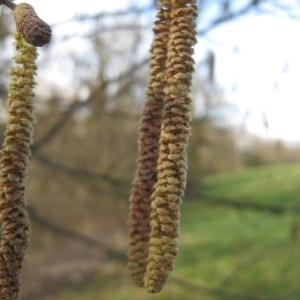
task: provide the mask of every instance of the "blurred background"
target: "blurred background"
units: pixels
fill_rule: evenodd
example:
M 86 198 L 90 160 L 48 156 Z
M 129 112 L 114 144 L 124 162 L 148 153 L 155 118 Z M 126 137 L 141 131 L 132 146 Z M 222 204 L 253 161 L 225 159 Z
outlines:
M 300 299 L 300 244 L 298 231 L 300 222 L 300 121 L 299 112 L 300 44 L 298 38 L 300 30 L 300 2 L 289 0 L 241 0 L 237 1 L 199 0 L 198 41 L 195 51 L 196 71 L 194 75 L 192 132 L 188 147 L 189 165 L 187 189 L 182 208 L 180 251 L 168 283 L 160 294 L 152 295 L 132 284 L 126 265 L 128 199 L 136 165 L 138 129 L 148 77 L 148 53 L 152 37 L 152 24 L 155 19 L 156 1 L 151 0 L 69 1 L 49 1 L 27 0 L 41 17 L 53 26 L 53 39 L 51 44 L 39 50 L 37 86 L 35 99 L 37 120 L 30 164 L 27 195 L 28 209 L 32 226 L 31 244 L 27 253 L 22 282 L 22 300 L 201 299 L 286 299 L 293 300 Z M 2 6 L 0 12 L 0 138 L 3 143 L 5 127 L 7 89 L 14 50 L 12 46 L 14 29 L 12 12 Z

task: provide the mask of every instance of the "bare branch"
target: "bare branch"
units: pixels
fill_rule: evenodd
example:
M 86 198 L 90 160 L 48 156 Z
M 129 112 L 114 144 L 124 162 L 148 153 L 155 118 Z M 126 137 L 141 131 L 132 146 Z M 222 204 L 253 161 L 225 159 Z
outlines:
M 131 182 L 120 179 L 116 179 L 106 174 L 98 173 L 83 169 L 79 169 L 72 167 L 67 166 L 63 164 L 56 162 L 52 160 L 46 156 L 35 152 L 33 152 L 33 158 L 35 158 L 44 164 L 53 169 L 62 171 L 74 177 L 79 177 L 80 179 L 84 178 L 89 179 L 99 179 L 110 184 L 116 188 L 114 189 L 118 189 L 123 188 L 130 185 L 130 183 Z
M 136 29 L 146 29 L 151 27 L 152 21 L 148 25 L 142 24 L 137 24 L 136 19 L 136 15 L 149 15 L 149 13 L 154 12 L 154 6 L 149 6 L 141 9 L 137 8 L 112 12 L 103 12 L 98 14 L 92 15 L 85 15 L 77 16 L 61 23 L 53 24 L 51 28 L 70 22 L 78 21 L 79 22 L 90 20 L 100 20 L 106 18 L 113 18 L 123 16 L 127 17 L 131 15 L 135 16 L 133 25 L 128 24 L 118 25 L 113 24 L 111 27 L 105 27 L 101 28 L 101 33 L 106 32 L 118 30 L 129 30 L 132 26 Z M 263 1 L 260 0 L 253 0 L 239 10 L 234 12 L 235 13 L 229 12 L 223 14 L 212 21 L 206 27 L 201 30 L 199 30 L 197 36 L 199 37 L 204 35 L 215 28 L 223 24 L 233 20 L 246 14 L 250 12 L 253 8 L 257 8 L 259 3 Z M 96 30 L 95 32 L 79 36 L 82 38 L 90 38 L 100 33 Z M 73 38 L 75 35 L 67 35 L 60 38 L 59 40 L 62 41 Z
M 0 0 L 0 7 L 2 4 L 14 11 L 17 5 L 11 1 L 9 0 Z
M 65 24 L 76 21 L 81 22 L 81 21 L 96 20 L 100 20 L 106 18 L 113 18 L 123 16 L 127 16 L 131 15 L 136 18 L 136 15 L 147 13 L 153 11 L 153 6 L 147 6 L 142 8 L 134 7 L 130 7 L 129 9 L 112 11 L 110 12 L 105 11 L 93 15 L 87 14 L 82 14 L 78 16 L 72 18 L 68 20 L 62 21 L 64 22 L 55 23 L 51 25 L 52 28 Z
M 204 202 L 211 205 L 218 205 L 227 206 L 236 209 L 251 209 L 256 211 L 274 213 L 272 214 L 295 213 L 300 213 L 300 207 L 296 206 L 291 207 L 285 206 L 273 206 L 252 202 L 242 200 L 238 200 L 230 199 L 222 197 L 206 195 L 206 194 L 193 190 L 187 190 L 188 196 L 193 198 L 197 197 L 197 201 Z
M 203 29 L 198 31 L 198 36 L 202 36 L 206 34 L 213 29 L 218 26 L 222 25 L 222 24 L 233 20 L 248 13 L 251 9 L 256 8 L 259 2 L 262 2 L 258 0 L 254 0 L 252 1 L 251 1 L 244 7 L 238 11 L 237 11 L 234 13 L 227 13 L 227 14 L 217 18 L 211 22 L 208 26 Z
M 97 247 L 103 247 L 106 252 L 106 256 L 105 254 L 107 260 L 116 260 L 123 261 L 127 260 L 127 255 L 122 252 L 117 251 L 104 243 L 104 242 L 89 236 L 71 230 L 51 222 L 39 215 L 35 208 L 32 206 L 28 206 L 27 209 L 31 219 L 32 220 L 45 229 L 63 237 L 75 240 L 84 244 L 88 246 Z
M 138 70 L 146 65 L 148 61 L 148 58 L 137 63 L 133 64 L 131 68 L 114 78 L 101 82 L 98 87 L 93 89 L 93 91 L 86 101 L 82 102 L 76 101 L 72 104 L 66 112 L 62 113 L 60 118 L 41 139 L 34 143 L 31 148 L 34 153 L 43 146 L 48 143 L 67 125 L 69 121 L 72 117 L 79 109 L 88 105 L 94 100 L 100 89 L 104 91 L 109 84 L 112 84 L 120 81 L 126 79 L 127 82 L 132 82 L 132 79 L 136 74 Z

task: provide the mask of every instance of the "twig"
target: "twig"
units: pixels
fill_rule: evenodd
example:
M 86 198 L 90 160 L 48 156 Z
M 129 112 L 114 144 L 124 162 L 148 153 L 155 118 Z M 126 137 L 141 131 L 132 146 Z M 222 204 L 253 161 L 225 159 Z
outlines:
M 73 18 L 57 23 L 52 24 L 51 27 L 53 28 L 57 26 L 64 25 L 64 24 L 76 21 L 85 21 L 93 19 L 96 20 L 100 20 L 106 18 L 114 18 L 122 16 L 134 15 L 135 17 L 137 14 L 150 13 L 148 12 L 153 11 L 153 6 L 147 6 L 149 7 L 139 8 L 135 8 L 131 7 L 128 9 L 124 10 L 120 10 L 109 12 L 101 12 L 97 14 L 91 15 L 86 14 L 82 14 Z M 136 18 L 134 18 L 135 23 L 136 22 Z
M 107 245 L 103 242 L 99 240 L 71 230 L 51 222 L 39 215 L 36 210 L 33 206 L 28 206 L 27 209 L 31 219 L 37 223 L 45 229 L 61 236 L 78 241 L 89 246 L 98 247 L 103 247 L 106 251 L 106 258 L 109 260 L 115 260 L 126 261 L 127 257 L 125 253 L 117 251 Z
M 0 0 L 0 5 L 2 4 L 14 11 L 17 5 L 11 1 L 9 0 Z
M 76 112 L 83 107 L 90 105 L 91 102 L 95 100 L 98 89 L 96 89 L 84 102 L 75 101 L 66 112 L 62 114 L 60 118 L 48 131 L 42 138 L 33 144 L 31 148 L 32 152 L 35 152 L 48 143 L 53 140 L 62 129 L 67 125 L 69 121 Z M 101 83 L 100 87 L 104 91 L 108 85 L 114 83 L 119 82 L 124 79 L 128 80 L 133 77 L 134 74 L 141 68 L 147 64 L 148 58 L 132 65 L 132 67 L 116 77 L 105 81 Z
M 222 16 L 217 18 L 213 21 L 205 28 L 201 30 L 199 30 L 197 36 L 202 36 L 204 35 L 216 27 L 222 25 L 222 24 L 230 21 L 244 15 L 249 12 L 252 8 L 257 7 L 257 5 L 262 1 L 258 1 L 254 0 L 255 1 L 251 1 L 241 9 L 233 14 L 231 13 L 225 16 L 223 14 Z
M 124 187 L 130 185 L 130 182 L 125 180 L 120 179 L 116 179 L 106 174 L 98 173 L 83 169 L 79 169 L 72 167 L 67 166 L 63 164 L 56 162 L 45 156 L 41 154 L 34 152 L 33 154 L 33 158 L 37 158 L 36 159 L 54 169 L 63 171 L 70 175 L 74 177 L 80 177 L 80 178 L 84 177 L 89 178 L 100 179 L 111 184 L 116 188 Z
M 300 213 L 300 207 L 277 206 L 273 206 L 256 203 L 242 200 L 235 200 L 222 197 L 214 196 L 207 195 L 203 193 L 191 190 L 189 190 L 189 197 L 193 197 L 193 198 L 197 197 L 197 200 L 204 202 L 211 205 L 219 205 L 228 206 L 237 209 L 250 209 L 263 212 L 267 212 L 275 214 L 281 214 L 289 212 L 292 213 Z
M 33 144 L 31 148 L 33 152 L 36 151 L 44 145 L 51 141 L 65 126 L 69 121 L 76 111 L 84 105 L 86 105 L 86 103 L 76 102 L 74 102 L 66 112 L 62 114 L 62 116 L 50 129 L 42 138 Z

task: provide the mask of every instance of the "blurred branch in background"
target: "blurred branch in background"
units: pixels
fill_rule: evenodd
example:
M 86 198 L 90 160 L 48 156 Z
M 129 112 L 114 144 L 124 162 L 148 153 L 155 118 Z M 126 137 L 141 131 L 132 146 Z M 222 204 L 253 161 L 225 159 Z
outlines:
M 300 209 L 299 204 L 294 206 L 276 206 L 266 205 L 249 201 L 245 201 L 244 199 L 235 200 L 222 197 L 213 196 L 207 195 L 198 191 L 187 189 L 187 196 L 193 199 L 197 199 L 194 201 L 200 201 L 205 203 L 209 205 L 217 205 L 224 206 L 239 210 L 248 209 L 261 212 L 268 212 L 274 214 L 278 214 L 291 213 L 300 214 Z
M 105 252 L 105 257 L 107 260 L 126 261 L 127 257 L 126 253 L 119 252 L 107 245 L 102 241 L 99 240 L 63 227 L 52 222 L 51 222 L 40 215 L 32 206 L 28 206 L 27 209 L 31 219 L 33 221 L 40 227 L 52 232 L 53 234 L 61 236 L 68 239 L 71 239 L 90 247 L 99 247 L 104 248 Z
M 252 0 L 247 3 L 241 8 L 236 10 L 232 10 L 232 7 L 234 3 L 234 1 L 223 1 L 223 10 L 221 7 L 221 15 L 212 20 L 210 20 L 210 24 L 203 28 L 198 31 L 198 36 L 200 36 L 204 35 L 218 26 L 219 26 L 227 22 L 231 21 L 244 15 L 248 13 L 253 9 L 257 10 L 259 4 L 264 2 L 266 1 L 256 0 Z
M 88 180 L 89 179 L 95 179 L 99 181 L 103 181 L 110 184 L 115 190 L 119 195 L 120 191 L 119 189 L 129 188 L 127 187 L 130 185 L 130 181 L 120 180 L 122 179 L 116 179 L 104 173 L 98 173 L 86 170 L 87 169 L 79 169 L 74 167 L 70 167 L 60 163 L 54 161 L 49 158 L 48 157 L 41 154 L 34 153 L 34 158 L 45 165 L 58 172 L 60 171 L 71 176 L 71 177 Z

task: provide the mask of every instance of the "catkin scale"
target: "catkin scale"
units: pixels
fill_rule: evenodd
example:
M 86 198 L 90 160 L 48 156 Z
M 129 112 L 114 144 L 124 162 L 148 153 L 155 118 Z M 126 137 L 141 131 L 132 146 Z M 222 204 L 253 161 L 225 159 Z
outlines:
M 14 18 L 17 30 L 26 41 L 30 44 L 37 47 L 41 47 L 50 42 L 52 34 L 50 26 L 37 16 L 36 12 L 32 6 L 26 3 L 22 3 L 17 5 L 14 11 Z

